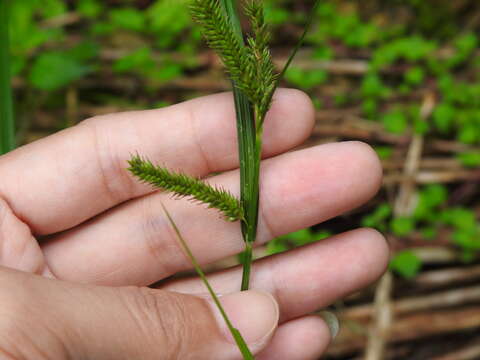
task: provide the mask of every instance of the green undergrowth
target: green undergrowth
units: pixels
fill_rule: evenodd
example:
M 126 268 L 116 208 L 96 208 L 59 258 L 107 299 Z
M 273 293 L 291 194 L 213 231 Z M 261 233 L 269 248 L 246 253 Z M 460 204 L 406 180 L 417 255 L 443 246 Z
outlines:
M 449 192 L 446 186 L 435 184 L 421 187 L 416 196 L 416 205 L 411 216 L 398 217 L 394 216 L 392 207 L 387 203 L 380 204 L 369 214 L 362 219 L 362 226 L 373 227 L 384 233 L 393 235 L 399 239 L 410 237 L 419 242 L 431 242 L 440 237 L 448 240 L 459 251 L 459 259 L 466 263 L 474 261 L 480 249 L 480 224 L 474 210 L 466 206 L 449 205 Z M 406 250 L 396 255 L 392 261 L 391 267 L 400 274 L 406 277 L 414 277 L 421 268 L 421 261 L 413 252 Z

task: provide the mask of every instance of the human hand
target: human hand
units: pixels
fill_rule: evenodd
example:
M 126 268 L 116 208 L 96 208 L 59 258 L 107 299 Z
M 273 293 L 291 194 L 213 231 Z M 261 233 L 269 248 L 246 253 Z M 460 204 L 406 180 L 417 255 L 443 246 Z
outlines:
M 198 99 L 164 109 L 108 115 L 88 120 L 79 125 L 18 149 L 0 158 L 0 355 L 8 359 L 239 359 L 239 353 L 198 278 L 164 281 L 159 290 L 145 287 L 191 267 L 178 244 L 161 208 L 162 201 L 172 214 L 197 259 L 204 264 L 241 252 L 243 243 L 238 223 L 226 223 L 216 214 L 140 184 L 125 170 L 130 155 L 138 151 L 157 163 L 200 177 L 222 172 L 208 180 L 238 193 L 238 162 L 234 108 L 231 94 L 219 94 Z M 319 358 L 332 338 L 323 319 L 308 314 L 369 284 L 380 276 L 387 266 L 388 248 L 382 236 L 373 230 L 359 229 L 279 255 L 257 261 L 252 268 L 252 291 L 238 293 L 241 276 L 240 268 L 224 270 L 209 277 L 213 288 L 221 295 L 229 316 L 261 360 L 274 359 L 303 360 Z M 295 90 L 277 91 L 265 128 L 258 241 L 264 243 L 274 237 L 319 223 L 358 206 L 375 194 L 381 182 L 381 167 L 374 152 L 363 143 L 351 142 L 323 145 L 308 149 L 285 153 L 306 139 L 315 123 L 311 103 L 305 95 Z

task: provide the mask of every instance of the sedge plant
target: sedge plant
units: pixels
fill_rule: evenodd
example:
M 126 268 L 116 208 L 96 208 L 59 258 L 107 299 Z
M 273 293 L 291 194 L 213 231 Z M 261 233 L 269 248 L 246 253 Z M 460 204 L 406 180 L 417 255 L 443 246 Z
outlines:
M 261 0 L 244 0 L 244 12 L 250 23 L 250 33 L 244 36 L 239 20 L 235 0 L 191 0 L 190 8 L 193 18 L 200 26 L 205 40 L 221 59 L 232 82 L 236 113 L 238 147 L 240 163 L 240 199 L 235 198 L 231 193 L 224 189 L 212 186 L 202 180 L 154 164 L 147 159 L 137 154 L 130 159 L 128 170 L 140 180 L 162 190 L 170 192 L 177 197 L 185 197 L 219 210 L 227 221 L 240 221 L 245 246 L 241 290 L 248 290 L 251 270 L 253 246 L 256 240 L 259 205 L 259 190 L 260 168 L 264 122 L 272 103 L 273 95 L 281 79 L 301 46 L 313 19 L 319 0 L 315 1 L 314 7 L 304 32 L 280 74 L 276 72 L 268 45 L 271 35 L 265 19 L 264 9 Z M 177 235 L 179 242 L 216 303 L 230 330 L 244 359 L 254 359 L 239 332 L 233 327 L 199 265 L 169 213 L 164 207 L 166 215 Z
M 14 123 L 11 85 L 9 43 L 9 0 L 0 0 L 0 155 L 11 151 L 15 146 Z

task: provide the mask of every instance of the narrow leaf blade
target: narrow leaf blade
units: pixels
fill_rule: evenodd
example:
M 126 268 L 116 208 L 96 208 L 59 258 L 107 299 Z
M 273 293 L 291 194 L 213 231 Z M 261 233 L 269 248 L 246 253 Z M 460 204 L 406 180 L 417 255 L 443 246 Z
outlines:
M 184 251 L 194 267 L 197 273 L 206 287 L 229 329 L 244 359 L 245 360 L 254 360 L 254 357 L 247 345 L 240 332 L 233 325 L 228 317 L 217 296 L 210 284 L 205 274 L 187 244 L 175 222 L 162 202 L 162 207 L 169 221 L 177 236 L 177 238 Z

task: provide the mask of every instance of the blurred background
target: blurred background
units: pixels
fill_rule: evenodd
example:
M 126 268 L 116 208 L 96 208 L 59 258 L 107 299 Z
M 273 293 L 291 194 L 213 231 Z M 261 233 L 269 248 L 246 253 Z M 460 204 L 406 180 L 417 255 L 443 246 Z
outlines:
M 375 227 L 387 235 L 393 250 L 390 272 L 374 287 L 345 299 L 331 307 L 342 320 L 342 330 L 325 359 L 433 359 L 437 360 L 480 359 L 480 51 L 480 1 L 473 0 L 323 0 L 315 16 L 314 25 L 303 48 L 285 78 L 284 85 L 302 89 L 311 95 L 317 110 L 317 123 L 313 135 L 305 146 L 341 140 L 362 140 L 373 146 L 382 160 L 385 176 L 382 189 L 377 197 L 361 208 L 325 223 L 277 239 L 256 252 L 258 256 L 280 252 L 361 226 Z M 198 29 L 192 24 L 184 0 L 12 0 L 11 29 L 12 70 L 19 143 L 28 143 L 95 115 L 135 109 L 157 108 L 206 94 L 228 90 L 229 83 L 217 58 L 203 43 Z M 274 35 L 272 45 L 275 61 L 281 66 L 301 34 L 313 1 L 301 0 L 264 0 Z

